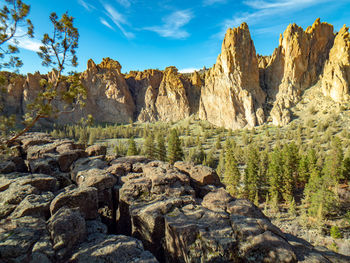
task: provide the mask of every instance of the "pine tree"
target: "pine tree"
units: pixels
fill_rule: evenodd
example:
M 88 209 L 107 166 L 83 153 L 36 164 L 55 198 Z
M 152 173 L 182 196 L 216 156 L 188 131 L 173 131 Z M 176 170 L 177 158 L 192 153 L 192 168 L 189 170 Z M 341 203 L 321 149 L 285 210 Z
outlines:
M 216 171 L 221 181 L 223 181 L 225 168 L 225 151 L 223 150 L 220 151 L 218 166 L 217 165 Z
M 270 161 L 268 169 L 269 187 L 269 193 L 271 198 L 276 198 L 277 202 L 278 201 L 281 194 L 282 184 L 281 180 L 282 180 L 283 167 L 283 163 L 280 150 L 276 147 L 270 156 Z
M 283 164 L 282 183 L 283 181 L 282 188 L 282 193 L 283 199 L 287 202 L 293 198 L 293 193 L 295 185 L 295 180 L 297 177 L 298 165 L 299 161 L 298 152 L 296 145 L 292 142 L 292 143 L 283 147 L 282 156 L 283 154 Z
M 258 151 L 255 146 L 251 145 L 250 145 L 248 149 L 247 162 L 247 166 L 245 170 L 244 183 L 244 188 L 245 194 L 248 198 L 249 200 L 254 201 L 255 196 L 258 195 L 258 192 L 260 188 L 259 185 L 260 182 L 259 177 L 259 156 Z
M 203 165 L 208 166 L 212 168 L 215 168 L 216 162 L 214 155 L 215 150 L 213 147 L 205 157 L 204 162 L 203 160 Z
M 226 188 L 230 194 L 234 196 L 238 194 L 238 189 L 240 182 L 240 172 L 238 168 L 237 162 L 234 156 L 231 148 L 226 149 L 225 160 L 225 167 L 224 172 L 223 181 L 226 186 Z
M 137 147 L 136 149 L 136 144 L 133 137 L 131 137 L 128 142 L 128 145 L 127 156 L 133 156 L 138 154 Z
M 173 164 L 177 161 L 178 161 L 182 160 L 183 156 L 183 151 L 181 146 L 181 142 L 177 132 L 175 129 L 171 129 L 168 141 L 168 159 L 169 163 Z
M 165 140 L 163 135 L 159 133 L 157 137 L 157 141 L 156 154 L 156 158 L 161 161 L 166 161 L 166 153 Z
M 154 139 L 153 134 L 149 133 L 144 142 L 143 149 L 145 156 L 150 159 L 154 159 L 155 157 L 155 150 Z
M 344 154 L 341 146 L 341 142 L 339 138 L 335 137 L 332 141 L 331 144 L 331 150 L 329 155 L 327 156 L 324 167 L 323 172 L 327 179 L 333 181 L 333 185 L 341 179 L 343 179 L 343 162 Z

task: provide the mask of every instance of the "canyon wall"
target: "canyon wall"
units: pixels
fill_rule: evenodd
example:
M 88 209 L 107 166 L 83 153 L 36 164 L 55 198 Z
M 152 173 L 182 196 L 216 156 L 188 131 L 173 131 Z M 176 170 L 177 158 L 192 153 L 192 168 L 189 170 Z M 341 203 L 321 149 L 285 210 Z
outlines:
M 201 93 L 199 115 L 200 119 L 208 121 L 218 126 L 232 129 L 236 129 L 246 127 L 253 127 L 264 122 L 264 113 L 262 107 L 266 96 L 259 84 L 259 75 L 258 62 L 254 45 L 247 24 L 243 23 L 239 28 L 228 29 L 222 45 L 222 50 L 215 65 L 209 71 L 206 75 L 205 84 Z
M 107 57 L 97 66 L 93 60 L 88 61 L 86 70 L 80 74 L 80 79 L 87 92 L 86 107 L 68 114 L 63 114 L 56 120 L 48 120 L 62 124 L 79 122 L 81 118 L 91 114 L 97 122 L 108 123 L 127 123 L 131 121 L 149 122 L 162 121 L 178 121 L 192 115 L 215 125 L 231 129 L 250 128 L 268 122 L 278 125 L 287 125 L 292 118 L 291 109 L 300 101 L 305 90 L 316 84 L 325 96 L 332 98 L 337 103 L 349 103 L 350 63 L 350 38 L 348 29 L 345 25 L 338 33 L 334 33 L 333 26 L 317 19 L 313 25 L 304 30 L 295 24 L 290 24 L 280 38 L 279 45 L 270 57 L 257 55 L 247 24 L 228 29 L 222 44 L 222 49 L 212 69 L 186 74 L 179 73 L 176 67 L 167 67 L 164 71 L 158 70 L 133 71 L 123 75 L 120 63 Z M 27 105 L 33 102 L 38 94 L 43 89 L 40 84 L 42 79 L 48 80 L 55 77 L 55 71 L 43 76 L 38 72 L 24 76 L 6 72 L 2 72 L 4 80 L 1 85 L 7 92 L 0 97 L 4 114 L 14 114 L 21 116 L 28 112 Z M 63 82 L 59 89 L 67 89 L 67 84 Z M 59 108 L 64 107 L 57 101 L 52 101 Z

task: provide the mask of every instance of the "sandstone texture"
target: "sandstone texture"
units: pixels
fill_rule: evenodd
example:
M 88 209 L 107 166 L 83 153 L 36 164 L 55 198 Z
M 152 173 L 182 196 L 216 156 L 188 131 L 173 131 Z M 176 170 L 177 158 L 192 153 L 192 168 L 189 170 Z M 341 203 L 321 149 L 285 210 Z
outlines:
M 246 127 L 253 127 L 258 124 L 262 124 L 264 120 L 263 104 L 266 96 L 259 84 L 259 76 L 258 61 L 254 45 L 250 35 L 249 29 L 247 24 L 243 23 L 239 28 L 228 29 L 222 45 L 222 50 L 215 65 L 209 71 L 206 75 L 205 84 L 201 92 L 199 116 L 202 120 L 206 120 L 218 126 L 232 129 L 236 129 Z
M 336 36 L 333 47 L 330 51 L 329 58 L 324 68 L 322 79 L 322 90 L 325 96 L 330 96 L 335 102 L 342 102 L 349 101 L 350 91 L 350 39 L 349 28 L 344 25 L 341 29 Z
M 268 100 L 270 100 L 273 107 L 270 114 L 273 124 L 278 125 L 285 125 L 289 123 L 291 119 L 290 108 L 300 101 L 303 91 L 316 83 L 323 69 L 324 64 L 327 59 L 334 40 L 333 26 L 326 23 L 321 23 L 318 18 L 311 27 L 308 27 L 305 31 L 300 27 L 295 24 L 289 25 L 283 35 L 280 36 L 280 41 L 279 46 L 274 52 L 269 62 L 264 68 L 262 77 L 265 88 L 268 94 Z
M 233 198 L 222 186 L 215 172 L 211 168 L 179 162 L 174 166 L 160 161 L 152 161 L 140 156 L 103 160 L 104 156 L 80 157 L 72 162 L 68 168 L 68 172 L 63 172 L 55 162 L 58 155 L 79 147 L 85 152 L 80 146 L 66 140 L 56 140 L 42 133 L 30 133 L 19 138 L 16 142 L 23 152 L 30 153 L 29 158 L 40 161 L 51 169 L 50 175 L 16 171 L 15 167 L 0 176 L 0 262 L 43 262 L 48 263 L 71 262 L 99 262 L 103 263 L 126 262 L 313 262 L 349 262 L 350 258 L 325 250 L 319 251 L 305 241 L 283 233 L 280 229 L 273 225 L 256 206 L 247 200 Z M 48 153 L 52 159 L 47 159 Z
M 162 121 L 175 122 L 191 116 L 205 120 L 217 126 L 233 129 L 248 128 L 271 122 L 275 125 L 287 125 L 293 118 L 291 109 L 302 99 L 304 92 L 315 85 L 319 86 L 320 91 L 337 103 L 347 103 L 349 99 L 349 60 L 349 31 L 345 25 L 337 34 L 332 26 L 317 19 L 312 26 L 305 29 L 291 23 L 280 37 L 279 45 L 271 56 L 262 56 L 257 54 L 247 24 L 228 29 L 222 44 L 221 52 L 212 68 L 183 74 L 179 73 L 176 67 L 172 66 L 162 70 L 151 69 L 143 71 L 132 71 L 123 75 L 119 62 L 105 57 L 99 65 L 92 60 L 88 61 L 86 70 L 79 75 L 87 94 L 85 108 L 59 115 L 57 119 L 41 119 L 39 123 L 46 127 L 53 123 L 64 124 L 76 123 L 91 114 L 96 123 L 130 123 L 131 121 L 150 122 Z M 37 72 L 23 76 L 7 72 L 1 72 L 4 81 L 1 86 L 6 92 L 1 96 L 2 114 L 8 115 L 15 114 L 18 120 L 31 110 L 26 107 L 34 102 L 38 94 L 43 91 L 42 80 L 50 81 L 56 78 L 57 72 L 53 71 L 45 75 Z M 49 167 L 34 161 L 30 167 L 31 171 L 50 172 Z M 61 160 L 81 158 L 77 152 L 69 152 Z M 64 109 L 64 104 L 56 99 L 51 102 L 60 110 Z M 66 89 L 68 84 L 65 80 L 59 85 L 59 90 Z M 0 168 L 5 170 L 13 164 L 9 163 Z M 61 168 L 67 171 L 67 166 Z
M 158 115 L 158 119 L 162 121 L 178 121 L 184 119 L 190 115 L 190 110 L 189 103 L 188 99 L 186 95 L 186 88 L 188 88 L 189 83 L 183 80 L 177 71 L 176 67 L 169 67 L 165 69 L 163 79 L 159 87 L 159 91 L 157 99 L 155 104 L 157 109 Z

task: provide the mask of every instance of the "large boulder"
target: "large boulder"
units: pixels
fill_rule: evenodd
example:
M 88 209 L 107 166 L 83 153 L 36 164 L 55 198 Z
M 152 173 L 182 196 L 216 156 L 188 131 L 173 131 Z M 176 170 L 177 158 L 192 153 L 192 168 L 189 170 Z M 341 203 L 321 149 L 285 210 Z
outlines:
M 146 263 L 154 263 L 158 262 L 153 255 L 149 252 L 144 250 L 141 242 L 135 238 L 119 235 L 101 235 L 91 241 L 83 243 L 76 249 L 71 257 L 67 262 L 83 263 L 87 262 L 100 263 L 127 263 L 131 262 Z
M 71 208 L 78 208 L 83 216 L 87 219 L 93 219 L 97 218 L 98 214 L 98 193 L 96 188 L 92 187 L 81 187 L 74 189 L 68 189 L 57 195 L 53 200 L 50 205 L 50 212 L 52 216 L 61 208 L 65 206 Z
M 62 258 L 68 255 L 73 247 L 77 245 L 83 241 L 86 237 L 86 226 L 85 221 L 80 212 L 79 208 L 72 208 L 62 207 L 50 218 L 47 225 L 53 242 L 53 248 L 56 252 L 59 257 Z

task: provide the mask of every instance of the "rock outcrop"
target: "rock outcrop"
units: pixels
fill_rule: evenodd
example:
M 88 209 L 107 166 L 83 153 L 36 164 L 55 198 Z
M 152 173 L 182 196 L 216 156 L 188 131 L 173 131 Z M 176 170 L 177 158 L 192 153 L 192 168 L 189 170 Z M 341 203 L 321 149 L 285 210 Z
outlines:
M 91 114 L 94 118 L 100 122 L 121 123 L 126 123 L 133 119 L 133 114 L 135 109 L 135 105 L 128 87 L 123 75 L 121 73 L 121 66 L 118 62 L 108 58 L 105 58 L 98 66 L 91 60 L 88 61 L 88 67 L 86 71 L 81 74 L 82 83 L 87 90 L 87 96 L 86 105 L 81 114 L 86 115 Z M 76 114 L 80 114 L 78 110 Z
M 268 99 L 273 106 L 270 114 L 274 125 L 286 125 L 291 119 L 290 108 L 300 101 L 301 95 L 303 91 L 316 83 L 323 69 L 325 61 L 327 60 L 329 52 L 333 44 L 334 39 L 333 26 L 326 23 L 321 23 L 318 18 L 313 25 L 305 30 L 295 24 L 289 25 L 283 35 L 280 36 L 280 41 L 279 46 L 274 52 L 262 75 L 265 88 L 268 94 Z
M 344 25 L 341 29 L 336 36 L 334 43 L 329 55 L 329 58 L 325 66 L 322 78 L 322 90 L 325 96 L 330 96 L 334 101 L 339 102 L 349 101 L 350 91 L 350 39 L 349 28 Z
M 201 92 L 199 116 L 202 120 L 207 120 L 213 124 L 226 128 L 235 129 L 246 127 L 253 127 L 264 122 L 263 104 L 266 96 L 259 84 L 259 75 L 258 62 L 254 45 L 247 24 L 243 23 L 239 28 L 228 29 L 222 45 L 222 50 L 215 65 L 209 71 L 206 75 L 205 84 Z
M 133 97 L 136 106 L 136 110 L 134 114 L 136 120 L 143 122 L 153 122 L 158 120 L 158 114 L 156 106 L 156 102 L 159 91 L 159 87 L 162 81 L 163 77 L 163 72 L 158 70 L 147 70 L 142 72 L 131 71 L 126 77 L 126 81 L 130 88 L 131 93 Z
M 80 74 L 80 78 L 87 92 L 85 108 L 61 115 L 56 119 L 40 119 L 41 125 L 50 125 L 54 122 L 62 124 L 75 123 L 91 114 L 96 122 L 111 123 L 127 123 L 131 121 L 150 122 L 160 121 L 175 122 L 193 115 L 218 126 L 232 129 L 249 128 L 271 121 L 274 125 L 286 125 L 292 120 L 291 109 L 300 101 L 305 90 L 319 82 L 323 94 L 330 97 L 337 103 L 347 102 L 349 98 L 350 75 L 349 34 L 348 28 L 344 26 L 335 36 L 332 25 L 317 20 L 305 30 L 295 24 L 290 24 L 280 38 L 279 45 L 271 56 L 257 55 L 247 24 L 243 23 L 240 27 L 228 30 L 222 45 L 222 49 L 213 68 L 189 74 L 182 74 L 174 67 L 169 67 L 162 71 L 158 70 L 132 71 L 125 75 L 121 73 L 121 65 L 116 61 L 106 57 L 98 66 L 92 59 L 87 62 L 87 70 Z M 39 73 L 29 74 L 25 77 L 7 72 L 1 72 L 6 81 L 3 88 L 8 91 L 0 97 L 3 114 L 7 115 L 14 114 L 20 119 L 28 111 L 27 106 L 35 100 L 39 92 L 43 90 L 41 80 L 54 80 L 57 72 L 53 71 L 45 75 Z M 51 102 L 59 109 L 64 109 L 63 103 L 55 99 Z M 58 89 L 67 89 L 68 83 L 63 81 Z M 39 163 L 33 163 L 33 169 L 44 169 Z
M 337 262 L 349 262 L 350 258 L 328 251 L 319 251 L 304 241 L 283 233 L 280 229 L 273 225 L 256 206 L 247 200 L 234 198 L 223 188 L 215 172 L 211 168 L 179 162 L 174 166 L 158 161 L 152 161 L 140 156 L 104 160 L 104 156 L 88 157 L 81 157 L 70 165 L 68 172 L 64 172 L 53 162 L 59 154 L 79 146 L 67 140 L 55 140 L 45 134 L 33 133 L 19 138 L 16 142 L 24 153 L 31 153 L 29 158 L 39 160 L 52 170 L 49 175 L 16 172 L 15 167 L 0 176 L 0 262 L 99 262 L 103 263 L 126 262 L 140 262 L 144 263 L 163 262 Z
M 173 67 L 169 67 L 165 69 L 163 78 L 161 83 L 159 87 L 159 91 L 157 99 L 155 104 L 157 109 L 158 115 L 158 119 L 162 121 L 178 121 L 184 119 L 190 115 L 190 108 L 188 99 L 186 95 L 186 89 L 188 89 L 189 83 L 184 80 L 178 73 L 177 68 Z

